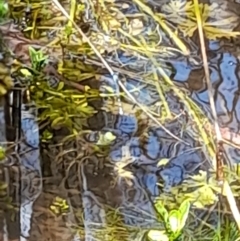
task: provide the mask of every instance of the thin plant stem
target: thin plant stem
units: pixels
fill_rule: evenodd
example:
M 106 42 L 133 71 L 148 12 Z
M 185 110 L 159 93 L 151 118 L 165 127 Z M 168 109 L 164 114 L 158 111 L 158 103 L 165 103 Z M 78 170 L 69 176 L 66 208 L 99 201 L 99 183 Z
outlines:
M 134 102 L 133 103 L 140 107 L 146 115 L 162 128 L 164 131 L 175 139 L 181 142 L 185 142 L 172 133 L 159 122 L 152 114 L 147 111 L 145 107 L 136 101 L 132 94 L 128 91 L 124 85 L 119 79 L 112 69 L 106 61 L 102 56 L 101 54 L 92 43 L 90 40 L 83 32 L 78 26 L 70 17 L 69 15 L 59 2 L 58 0 L 52 0 L 53 2 L 67 18 L 70 22 L 71 20 L 73 25 L 83 38 L 89 45 L 97 56 L 98 57 L 109 72 L 111 75 L 115 83 L 118 83 L 119 85 L 130 99 Z M 120 112 L 124 112 L 121 110 L 122 108 L 120 105 Z
M 208 92 L 210 103 L 211 108 L 214 120 L 214 124 L 217 138 L 218 142 L 222 140 L 222 136 L 220 130 L 219 125 L 217 121 L 217 114 L 213 97 L 213 90 L 212 85 L 210 81 L 210 77 L 207 58 L 205 44 L 203 30 L 202 20 L 201 15 L 199 9 L 199 5 L 198 0 L 194 0 L 194 5 L 197 22 L 200 41 L 201 45 L 201 49 L 204 67 L 205 75 L 208 87 Z M 237 224 L 239 230 L 240 232 L 240 214 L 232 191 L 229 185 L 228 181 L 224 180 L 222 184 L 222 188 L 225 193 L 231 210 L 234 218 Z

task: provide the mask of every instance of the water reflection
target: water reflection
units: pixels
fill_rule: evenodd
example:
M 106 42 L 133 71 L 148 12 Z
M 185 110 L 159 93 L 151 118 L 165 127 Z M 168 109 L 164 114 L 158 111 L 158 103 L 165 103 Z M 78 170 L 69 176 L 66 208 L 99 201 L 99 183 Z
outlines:
M 120 240 L 141 240 L 148 228 L 159 228 L 160 224 L 157 220 L 153 204 L 154 198 L 159 196 L 163 191 L 168 192 L 171 187 L 180 183 L 190 174 L 196 173 L 200 169 L 208 169 L 206 163 L 202 164 L 205 160 L 205 154 L 199 149 L 193 149 L 200 144 L 188 133 L 182 133 L 182 123 L 186 123 L 185 116 L 167 125 L 171 132 L 187 142 L 187 145 L 171 139 L 161 127 L 142 125 L 146 118 L 138 119 L 133 115 L 120 115 L 100 111 L 94 116 L 88 120 L 88 125 L 92 131 L 85 139 L 84 145 L 75 147 L 78 143 L 66 148 L 66 150 L 75 149 L 71 155 L 57 158 L 61 151 L 60 147 L 53 146 L 48 149 L 42 148 L 42 158 L 44 173 L 47 162 L 51 174 L 42 176 L 40 163 L 38 127 L 36 123 L 36 113 L 24 110 L 21 122 L 23 139 L 20 144 L 19 153 L 14 153 L 1 167 L 1 177 L 8 186 L 7 195 L 13 198 L 11 202 L 17 209 L 14 213 L 14 219 L 9 209 L 4 211 L 0 220 L 1 233 L 0 240 L 39 240 L 40 236 L 44 240 L 108 240 L 113 234 Z M 228 127 L 234 134 L 239 132 L 240 105 L 239 98 L 239 59 L 233 54 L 221 48 L 219 41 L 209 41 L 208 58 L 210 71 L 219 123 L 222 128 Z M 190 91 L 192 99 L 202 107 L 206 114 L 211 118 L 208 95 L 201 62 L 195 59 L 180 58 L 167 60 L 174 69 L 168 69 L 168 76 L 173 75 L 174 81 Z M 88 145 L 97 141 L 98 133 L 110 131 L 116 136 L 106 155 L 98 155 L 94 152 L 88 154 Z M 135 96 L 139 102 L 150 106 L 155 104 L 159 99 L 158 94 L 154 87 L 149 84 L 144 86 Z M 178 114 L 182 106 L 171 93 L 167 97 L 171 111 Z M 239 162 L 239 150 L 224 144 L 228 158 L 235 162 Z M 3 110 L 0 110 L 0 133 L 1 142 L 5 142 L 4 123 Z M 143 85 L 138 80 L 128 79 L 126 86 L 129 90 Z M 158 166 L 157 163 L 163 159 L 169 160 L 166 165 Z M 164 186 L 160 189 L 156 184 L 160 179 Z M 122 63 L 126 63 L 130 59 L 122 59 L 119 54 Z M 138 12 L 138 9 L 132 8 L 130 12 Z M 62 202 L 69 207 L 64 210 Z M 81 158 L 87 156 L 86 161 L 82 162 Z M 99 235 L 103 235 L 104 239 L 99 239 Z M 118 227 L 112 227 L 114 222 Z
M 22 128 L 22 139 L 25 141 L 21 141 L 18 147 L 15 144 L 10 150 L 12 154 L 7 157 L 1 164 L 1 169 L 3 182 L 7 185 L 6 196 L 11 199 L 8 201 L 9 205 L 14 205 L 9 207 L 3 211 L 3 219 L 2 227 L 5 231 L 5 235 L 3 240 L 24 240 L 29 238 L 30 234 L 32 214 L 32 208 L 34 203 L 41 191 L 41 174 L 39 150 L 39 139 L 38 126 L 36 120 L 36 110 L 32 113 L 23 109 L 22 113 L 23 113 L 21 122 Z M 5 127 L 4 118 L 4 114 L 3 109 L 0 112 L 1 127 Z M 1 143 L 6 143 L 5 135 L 1 135 Z M 9 149 L 9 145 L 5 145 L 5 148 Z M 4 129 L 1 129 L 2 133 L 4 134 Z
M 21 143 L 19 158 L 20 163 L 8 166 L 6 170 L 14 170 L 15 181 L 7 181 L 9 186 L 13 185 L 16 190 L 15 194 L 11 193 L 14 202 L 18 204 L 19 211 L 15 213 L 15 218 L 13 222 L 9 217 L 9 211 L 5 212 L 1 223 L 2 231 L 8 238 L 1 238 L 5 240 L 19 239 L 38 240 L 42 236 L 49 240 L 92 240 L 105 233 L 105 237 L 111 237 L 106 228 L 116 219 L 123 225 L 119 229 L 125 227 L 124 240 L 139 240 L 145 235 L 147 228 L 159 228 L 159 224 L 156 219 L 153 203 L 154 198 L 160 195 L 161 191 L 156 184 L 160 178 L 164 183 L 163 191 L 167 192 L 171 186 L 178 184 L 189 174 L 196 173 L 205 155 L 200 151 L 191 151 L 196 145 L 194 139 L 187 135 L 180 137 L 188 141 L 189 146 L 172 140 L 161 128 L 152 127 L 142 131 L 137 119 L 133 116 L 121 116 L 103 112 L 99 112 L 100 117 L 94 116 L 89 122 L 94 128 L 95 132 L 102 131 L 110 131 L 118 137 L 110 148 L 108 158 L 117 163 L 121 160 L 125 167 L 124 175 L 121 175 L 121 169 L 115 169 L 119 165 L 111 166 L 99 165 L 100 160 L 107 157 L 89 156 L 89 160 L 79 168 L 78 164 L 72 166 L 68 171 L 68 177 L 65 172 L 57 178 L 49 177 L 44 179 L 44 189 L 41 193 L 41 171 L 39 161 L 39 144 L 38 129 L 32 114 L 24 113 L 22 121 L 22 125 L 25 142 Z M 239 115 L 237 107 L 239 102 L 235 95 L 238 90 L 238 60 L 232 55 L 228 53 L 219 53 L 213 59 L 209 59 L 209 64 L 211 71 L 211 79 L 214 86 L 216 105 L 221 126 L 231 127 L 233 131 L 238 132 L 238 123 Z M 177 62 L 172 64 L 176 69 L 175 81 L 188 82 L 192 70 L 186 63 L 181 65 Z M 62 215 L 56 214 L 50 208 L 57 195 L 65 198 L 70 208 L 66 214 Z M 192 90 L 192 98 L 202 106 L 205 111 L 209 112 L 208 96 L 206 89 L 200 91 Z M 239 161 L 239 151 L 229 147 L 225 147 L 229 157 L 235 161 Z M 176 121 L 167 127 L 179 136 L 181 126 Z M 163 167 L 156 167 L 158 160 L 168 158 L 170 163 Z M 102 122 L 98 129 L 93 120 L 97 121 L 99 117 Z M 96 135 L 92 135 L 89 142 L 93 142 Z M 172 108 L 180 109 L 178 105 L 174 104 Z M 145 101 L 148 93 L 144 91 Z M 130 228 L 138 226 L 138 230 Z M 111 210 L 118 210 L 117 214 Z
M 225 52 L 226 53 L 217 53 L 214 59 L 209 59 L 210 76 L 212 84 L 213 84 L 215 104 L 218 117 L 218 122 L 221 128 L 229 128 L 230 131 L 234 133 L 239 133 L 239 125 L 240 127 L 239 118 L 240 109 L 238 108 L 239 104 L 239 80 L 240 76 L 239 69 L 239 61 L 233 54 Z M 195 92 L 192 98 L 202 106 L 207 115 L 209 112 L 209 107 L 208 94 L 206 89 L 201 92 Z M 228 158 L 233 159 L 232 164 L 239 158 L 231 147 L 227 147 Z

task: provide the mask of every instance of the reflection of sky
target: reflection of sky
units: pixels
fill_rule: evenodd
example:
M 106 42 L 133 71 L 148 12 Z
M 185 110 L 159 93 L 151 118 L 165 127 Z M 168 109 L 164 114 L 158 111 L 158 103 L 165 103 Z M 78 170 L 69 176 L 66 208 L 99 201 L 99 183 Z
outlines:
M 227 100 L 227 106 L 228 110 L 232 110 L 233 106 L 232 104 L 233 104 L 234 93 L 238 90 L 238 80 L 235 72 L 236 70 L 237 62 L 236 58 L 228 53 L 224 53 L 223 55 L 223 59 L 220 65 L 220 72 L 223 79 L 223 81 L 217 90 L 223 94 Z
M 234 56 L 229 53 L 223 53 L 217 55 L 214 59 L 210 61 L 210 69 L 211 73 L 210 77 L 213 85 L 215 96 L 215 102 L 216 110 L 219 116 L 219 120 L 222 124 L 231 122 L 231 112 L 234 108 L 233 103 L 234 105 L 235 92 L 238 91 L 238 78 L 236 69 L 237 65 L 237 60 Z M 208 97 L 208 92 L 204 91 L 203 93 L 198 93 L 198 98 L 204 102 Z
M 228 127 L 232 131 L 239 134 L 240 123 L 239 125 L 240 117 L 240 103 L 238 95 L 239 89 L 239 81 L 240 77 L 239 60 L 233 55 L 227 52 L 223 52 L 219 43 L 219 41 L 210 41 L 209 46 L 209 50 L 213 52 L 213 57 L 209 58 L 210 79 L 213 87 L 215 104 L 216 109 L 218 116 L 218 121 L 221 127 Z M 192 93 L 192 98 L 200 105 L 201 105 L 207 115 L 211 114 L 211 109 L 209 103 L 209 97 L 207 89 L 198 92 L 197 91 Z M 187 81 L 189 77 L 190 72 L 185 64 L 176 62 L 174 65 L 178 73 L 175 76 L 175 80 L 180 81 Z M 239 162 L 239 154 L 235 148 L 226 148 L 226 152 L 229 158 L 231 158 L 233 162 Z
M 219 41 L 209 41 L 209 45 L 208 46 L 210 50 L 215 51 L 219 49 L 220 47 Z
M 231 127 L 238 126 L 236 120 L 240 120 L 240 114 L 236 107 L 240 105 L 237 101 L 235 108 L 234 103 L 235 94 L 238 90 L 238 78 L 239 78 L 237 69 L 238 61 L 232 54 L 228 53 L 217 53 L 216 51 L 220 49 L 219 41 L 210 41 L 209 47 L 216 55 L 209 60 L 210 77 L 214 92 L 215 105 L 221 124 L 228 124 L 232 121 Z M 187 81 L 191 72 L 192 68 L 186 61 L 173 61 L 173 66 L 175 69 L 176 73 L 174 77 L 175 81 L 183 82 Z M 196 102 L 203 106 L 204 110 L 209 110 L 209 97 L 207 89 L 197 92 L 193 92 L 192 97 Z M 232 119 L 231 112 L 235 111 L 234 115 Z M 198 76 L 195 77 L 198 78 Z
M 186 61 L 174 61 L 173 65 L 176 71 L 176 73 L 174 77 L 174 80 L 182 82 L 187 81 L 188 78 L 191 71 L 191 67 L 189 65 Z
M 41 190 L 41 182 L 38 182 L 39 186 L 33 184 L 37 181 L 30 179 L 33 178 L 37 178 L 41 177 L 40 157 L 39 148 L 39 136 L 38 125 L 35 116 L 29 113 L 24 111 L 22 121 L 22 129 L 24 137 L 25 142 L 21 142 L 21 151 L 25 153 L 21 158 L 21 167 L 23 178 L 22 176 L 21 195 L 22 195 L 21 202 L 20 214 L 21 220 L 21 235 L 27 238 L 30 234 L 31 225 L 32 207 L 34 202 L 40 194 Z M 30 176 L 30 170 L 35 174 L 28 177 L 28 173 Z
M 20 146 L 19 157 L 20 163 L 15 163 L 19 166 L 18 170 L 20 175 L 17 175 L 16 179 L 20 179 L 21 185 L 15 188 L 21 188 L 20 192 L 21 198 L 21 203 L 17 203 L 20 205 L 20 224 L 16 224 L 21 227 L 21 233 L 20 235 L 16 229 L 16 233 L 5 234 L 10 236 L 17 235 L 17 239 L 20 236 L 21 241 L 27 240 L 30 234 L 32 214 L 32 207 L 34 202 L 40 194 L 41 190 L 41 181 L 37 181 L 41 176 L 41 171 L 39 155 L 39 134 L 37 121 L 35 116 L 31 114 L 27 111 L 23 111 L 22 120 L 22 135 L 23 141 L 20 142 Z M 0 142 L 6 142 L 5 135 L 5 123 L 4 112 L 2 108 L 0 110 Z M 7 221 L 7 225 L 13 225 L 15 224 Z M 15 200 L 15 198 L 11 197 L 15 203 L 15 201 L 19 202 L 19 200 Z M 7 170 L 11 170 L 10 166 Z M 16 191 L 19 192 L 19 190 Z
M 213 58 L 209 60 L 210 75 L 211 81 L 213 88 L 217 88 L 218 93 L 215 98 L 216 108 L 219 115 L 225 114 L 233 109 L 233 101 L 235 93 L 238 89 L 238 77 L 236 74 L 236 69 L 238 62 L 234 56 L 229 53 L 219 53 Z M 174 80 L 178 81 L 183 82 L 187 81 L 191 72 L 191 66 L 185 61 L 175 61 L 172 63 L 176 71 L 174 78 Z M 194 98 L 197 102 L 209 104 L 209 97 L 207 91 L 200 92 L 194 93 L 195 97 Z M 220 49 L 219 41 L 210 41 L 209 45 L 209 49 L 215 52 Z

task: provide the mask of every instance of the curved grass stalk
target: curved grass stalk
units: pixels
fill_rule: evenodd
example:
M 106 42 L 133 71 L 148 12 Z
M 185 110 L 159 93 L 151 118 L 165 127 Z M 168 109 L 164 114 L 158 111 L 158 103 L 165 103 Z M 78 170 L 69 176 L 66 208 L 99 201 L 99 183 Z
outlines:
M 201 45 L 201 49 L 203 61 L 204 68 L 206 80 L 208 88 L 208 93 L 209 97 L 210 105 L 212 112 L 214 120 L 215 129 L 218 141 L 222 140 L 222 138 L 219 126 L 217 120 L 217 114 L 213 97 L 213 90 L 212 85 L 210 79 L 210 75 L 208 66 L 208 62 L 206 52 L 204 37 L 203 30 L 202 20 L 199 8 L 198 0 L 194 0 L 194 5 L 197 22 L 199 33 L 200 41 Z
M 36 18 L 37 20 L 37 16 L 40 10 L 41 9 L 37 9 L 34 13 L 32 27 L 31 35 L 31 39 L 34 39 L 35 38 L 36 24 L 37 26 L 36 22 L 37 24 Z
M 201 49 L 204 67 L 205 74 L 208 88 L 208 92 L 210 103 L 211 108 L 213 115 L 214 121 L 214 125 L 218 141 L 222 141 L 222 137 L 217 119 L 217 114 L 214 101 L 213 96 L 212 86 L 210 81 L 210 77 L 207 59 L 205 44 L 203 30 L 202 20 L 199 8 L 199 5 L 198 0 L 192 0 L 194 1 L 194 5 L 195 13 L 197 21 L 199 36 L 201 45 Z M 240 214 L 232 191 L 227 180 L 223 180 L 222 187 L 224 192 L 226 192 L 226 196 L 231 210 L 234 218 L 237 224 L 239 230 L 240 232 Z
M 70 16 L 70 20 L 69 18 L 67 25 L 69 28 L 72 28 L 72 23 L 74 20 L 75 13 L 76 9 L 76 0 L 71 0 Z
M 158 80 L 157 71 L 155 70 L 153 70 L 154 81 L 158 92 L 159 96 L 162 101 L 164 108 L 166 112 L 166 118 L 170 118 L 172 115 L 167 102 L 165 97 L 163 93 L 162 87 L 160 86 L 160 82 Z
M 151 119 L 163 129 L 164 131 L 175 139 L 186 144 L 185 142 L 176 136 L 172 133 L 166 128 L 153 116 L 148 112 L 144 106 L 137 102 L 130 92 L 127 90 L 123 83 L 119 80 L 118 76 L 117 76 L 109 65 L 89 39 L 78 26 L 75 22 L 71 20 L 69 15 L 59 2 L 58 0 L 52 0 L 54 3 L 67 18 L 71 21 L 73 25 L 83 38 L 89 45 L 97 56 L 101 61 L 104 65 L 111 75 L 115 83 L 117 83 L 123 90 L 126 94 L 133 102 L 135 104 L 141 108 L 150 119 Z M 122 112 L 122 108 L 120 105 L 120 111 L 118 112 Z M 119 95 L 119 90 L 118 92 L 118 97 Z
M 151 60 L 153 64 L 157 69 L 160 74 L 168 85 L 169 86 L 170 86 L 176 95 L 182 100 L 189 112 L 191 117 L 192 117 L 197 126 L 199 130 L 199 133 L 203 141 L 207 148 L 207 150 L 211 157 L 214 157 L 215 153 L 212 147 L 212 141 L 208 136 L 205 130 L 201 121 L 195 112 L 195 108 L 192 108 L 194 102 L 188 98 L 185 94 L 176 87 L 160 65 L 152 56 L 150 52 L 141 44 L 141 42 L 134 38 L 129 34 L 125 32 L 121 29 L 117 30 L 132 40 L 139 47 L 144 50 L 145 55 Z
M 186 56 L 190 54 L 190 52 L 188 48 L 186 46 L 182 41 L 182 40 L 177 37 L 177 36 L 167 25 L 161 18 L 154 14 L 152 10 L 146 5 L 139 0 L 134 0 L 134 1 L 142 10 L 143 11 L 150 15 L 154 20 L 160 24 L 160 25 L 168 34 L 173 40 L 178 47 L 182 52 Z
M 157 71 L 155 70 L 153 70 L 153 76 L 154 82 L 160 98 L 163 104 L 164 108 L 166 112 L 166 118 L 170 118 L 172 115 L 169 108 L 168 104 L 164 95 L 162 89 L 160 85 L 160 81 L 159 83 L 158 78 Z M 141 35 L 140 38 L 143 44 L 144 48 L 144 50 L 148 48 L 147 44 L 145 40 Z M 148 52 L 152 52 L 150 49 Z
M 203 127 L 203 125 L 191 105 L 193 101 L 191 100 L 186 96 L 184 94 L 181 90 L 180 92 L 179 89 L 173 84 L 171 80 L 167 75 L 164 70 L 160 67 L 158 67 L 158 70 L 161 75 L 169 86 L 171 86 L 171 87 L 175 93 L 183 102 L 189 112 L 190 115 L 193 119 L 197 126 L 198 127 L 200 136 L 201 136 L 204 143 L 207 147 L 207 149 L 211 157 L 214 156 L 214 150 L 212 149 L 211 142 L 212 142 L 208 135 Z

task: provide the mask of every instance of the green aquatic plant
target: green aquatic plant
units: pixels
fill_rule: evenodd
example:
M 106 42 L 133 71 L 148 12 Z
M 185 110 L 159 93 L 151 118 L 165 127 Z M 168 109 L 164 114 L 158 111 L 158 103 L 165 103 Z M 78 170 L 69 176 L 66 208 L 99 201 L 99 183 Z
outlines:
M 67 200 L 66 200 L 62 198 L 57 196 L 53 201 L 49 208 L 55 215 L 67 215 L 69 212 L 69 204 L 68 206 Z
M 0 1 L 0 23 L 6 18 L 8 11 L 8 6 L 6 2 L 7 1 L 1 0 Z
M 48 56 L 44 55 L 44 52 L 43 54 L 42 50 L 37 51 L 33 48 L 30 45 L 29 49 L 29 53 L 30 59 L 32 66 L 31 66 L 34 70 L 39 71 L 41 71 L 44 66 L 46 65 L 48 58 Z
M 96 145 L 103 146 L 109 146 L 116 138 L 117 137 L 110 132 L 105 132 L 107 133 L 99 133 L 98 137 L 98 141 L 97 141 Z
M 19 69 L 20 74 L 23 76 L 24 82 L 28 87 L 31 99 L 34 101 L 39 111 L 38 119 L 40 123 L 47 122 L 50 128 L 44 130 L 42 134 L 42 140 L 46 142 L 50 140 L 53 137 L 51 129 L 55 130 L 64 127 L 69 128 L 70 134 L 74 133 L 76 136 L 82 128 L 81 120 L 95 113 L 94 108 L 88 105 L 88 100 L 99 96 L 98 91 L 92 91 L 92 89 L 88 88 L 82 93 L 78 90 L 72 88 L 65 83 L 68 83 L 57 71 L 55 77 L 60 78 L 55 86 L 51 84 L 51 78 L 44 72 L 44 68 L 48 63 L 48 56 L 44 55 L 41 50 L 37 51 L 30 46 L 29 52 L 31 63 L 31 67 L 24 66 Z M 69 70 L 61 68 L 63 72 Z M 74 71 L 70 72 L 68 73 L 74 74 Z
M 12 218 L 14 218 L 14 215 L 18 209 L 14 203 L 13 205 L 13 201 L 11 197 L 9 196 L 8 195 L 8 183 L 4 181 L 0 181 L 0 214 L 1 214 L 6 211 L 7 211 L 12 214 Z M 2 174 L 0 170 L 0 175 Z
M 6 156 L 6 154 L 5 147 L 4 149 L 1 145 L 0 147 L 0 162 L 4 160 Z
M 212 40 L 223 37 L 228 38 L 240 36 L 240 32 L 234 31 L 234 28 L 238 25 L 239 19 L 237 15 L 232 12 L 228 12 L 226 5 L 215 2 L 210 4 L 204 3 L 200 3 L 199 6 L 200 11 L 203 30 L 207 38 Z M 183 35 L 192 37 L 198 28 L 197 23 L 193 1 L 172 0 L 167 3 L 163 5 L 162 9 L 164 12 L 164 14 L 159 14 L 168 20 L 177 24 L 177 28 L 185 34 Z
M 178 186 L 172 187 L 168 195 L 163 195 L 158 199 L 163 201 L 167 204 L 172 208 L 181 203 L 187 199 L 194 207 L 199 208 L 204 208 L 210 205 L 214 204 L 219 200 L 218 195 L 220 194 L 226 196 L 227 194 L 225 190 L 219 185 L 216 179 L 215 172 L 211 170 L 209 173 L 200 170 L 198 174 L 189 176 L 188 178 L 184 180 L 182 184 Z M 228 176 L 225 178 L 229 181 L 234 196 L 238 198 L 239 192 L 239 178 L 236 174 L 232 172 L 228 172 Z M 175 203 L 172 201 L 175 200 Z M 227 175 L 227 169 L 226 172 Z
M 148 239 L 151 241 L 173 241 L 178 239 L 179 238 L 184 227 L 189 214 L 190 208 L 190 203 L 187 199 L 181 203 L 179 209 L 174 209 L 169 212 L 167 210 L 164 206 L 161 201 L 158 201 L 155 205 L 158 215 L 160 215 L 160 221 L 164 220 L 165 229 L 164 231 L 156 230 L 150 230 L 148 234 Z
M 163 194 L 158 198 L 159 202 L 168 207 L 168 209 L 172 210 L 176 209 L 179 205 L 187 200 L 191 205 L 191 212 L 189 212 L 187 223 L 179 240 L 187 240 L 192 241 L 199 240 L 203 240 L 207 237 L 211 240 L 221 241 L 224 240 L 239 240 L 240 234 L 234 221 L 231 216 L 231 213 L 228 211 L 229 207 L 224 201 L 227 195 L 225 189 L 220 186 L 216 180 L 215 172 L 211 171 L 208 173 L 200 170 L 199 174 L 190 176 L 179 186 L 172 187 L 168 194 Z M 230 184 L 234 196 L 239 201 L 239 177 L 234 171 L 230 172 L 226 170 L 226 178 Z M 197 217 L 199 215 L 195 213 L 201 211 L 206 213 L 203 219 Z M 154 231 L 152 235 L 160 235 L 160 233 Z M 161 231 L 161 235 L 164 234 L 168 237 L 166 232 Z M 196 221 L 200 224 L 195 228 Z M 212 216 L 217 222 L 213 222 Z M 164 160 L 162 160 L 162 161 L 164 165 Z

